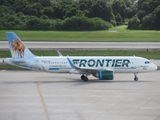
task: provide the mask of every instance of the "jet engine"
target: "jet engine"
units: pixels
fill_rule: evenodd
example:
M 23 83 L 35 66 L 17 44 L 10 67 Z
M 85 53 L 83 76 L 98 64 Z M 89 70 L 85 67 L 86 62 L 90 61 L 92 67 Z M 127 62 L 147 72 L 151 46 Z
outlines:
M 106 71 L 105 69 L 105 71 L 99 70 L 101 71 L 97 71 L 96 74 L 94 74 L 92 75 L 100 79 L 101 80 L 113 80 L 114 78 L 114 72 L 110 70 Z

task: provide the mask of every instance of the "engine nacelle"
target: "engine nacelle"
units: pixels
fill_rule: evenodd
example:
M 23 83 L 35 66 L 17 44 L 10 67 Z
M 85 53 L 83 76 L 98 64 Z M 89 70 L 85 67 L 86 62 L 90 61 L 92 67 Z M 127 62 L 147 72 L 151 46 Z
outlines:
M 114 78 L 114 72 L 112 71 L 98 71 L 98 78 L 101 80 L 113 80 Z

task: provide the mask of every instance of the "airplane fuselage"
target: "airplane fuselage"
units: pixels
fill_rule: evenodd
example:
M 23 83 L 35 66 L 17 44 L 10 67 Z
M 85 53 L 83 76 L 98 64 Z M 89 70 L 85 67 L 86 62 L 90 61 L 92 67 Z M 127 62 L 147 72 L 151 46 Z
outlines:
M 117 57 L 119 56 L 97 56 L 93 57 L 89 56 L 88 57 L 80 56 L 75 56 L 69 57 L 73 64 L 79 68 L 90 68 L 97 69 L 95 68 L 102 69 L 109 69 L 114 70 L 114 73 L 136 73 L 149 72 L 156 68 L 154 64 L 149 62 L 150 61 L 146 59 L 141 57 L 128 56 L 124 57 L 126 56 Z M 61 56 L 63 57 L 40 57 L 34 56 L 36 57 L 20 58 L 10 58 L 10 64 L 11 64 L 23 67 L 34 70 L 59 73 L 72 73 L 72 68 L 67 58 L 68 57 Z M 18 61 L 20 62 L 16 62 L 16 60 Z

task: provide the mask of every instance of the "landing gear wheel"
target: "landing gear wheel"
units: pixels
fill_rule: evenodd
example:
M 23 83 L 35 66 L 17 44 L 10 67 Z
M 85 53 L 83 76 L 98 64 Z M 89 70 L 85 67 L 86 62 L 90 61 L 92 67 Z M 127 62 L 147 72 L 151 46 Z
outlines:
M 84 82 L 88 82 L 88 78 L 86 76 L 82 75 L 81 78 Z
M 138 81 L 138 77 L 135 77 L 134 80 L 137 81 Z
M 135 75 L 134 80 L 137 81 L 138 81 L 137 73 L 134 73 L 134 77 Z
M 83 75 L 82 74 L 81 79 L 84 80 L 85 76 Z
M 86 77 L 82 80 L 85 82 L 88 82 L 88 78 L 85 76 Z

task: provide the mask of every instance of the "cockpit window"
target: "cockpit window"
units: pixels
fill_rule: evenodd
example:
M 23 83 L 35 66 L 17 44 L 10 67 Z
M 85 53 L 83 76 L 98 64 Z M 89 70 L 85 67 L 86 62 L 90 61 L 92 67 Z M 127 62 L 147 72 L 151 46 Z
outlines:
M 145 64 L 149 64 L 150 62 L 149 61 L 145 61 Z

